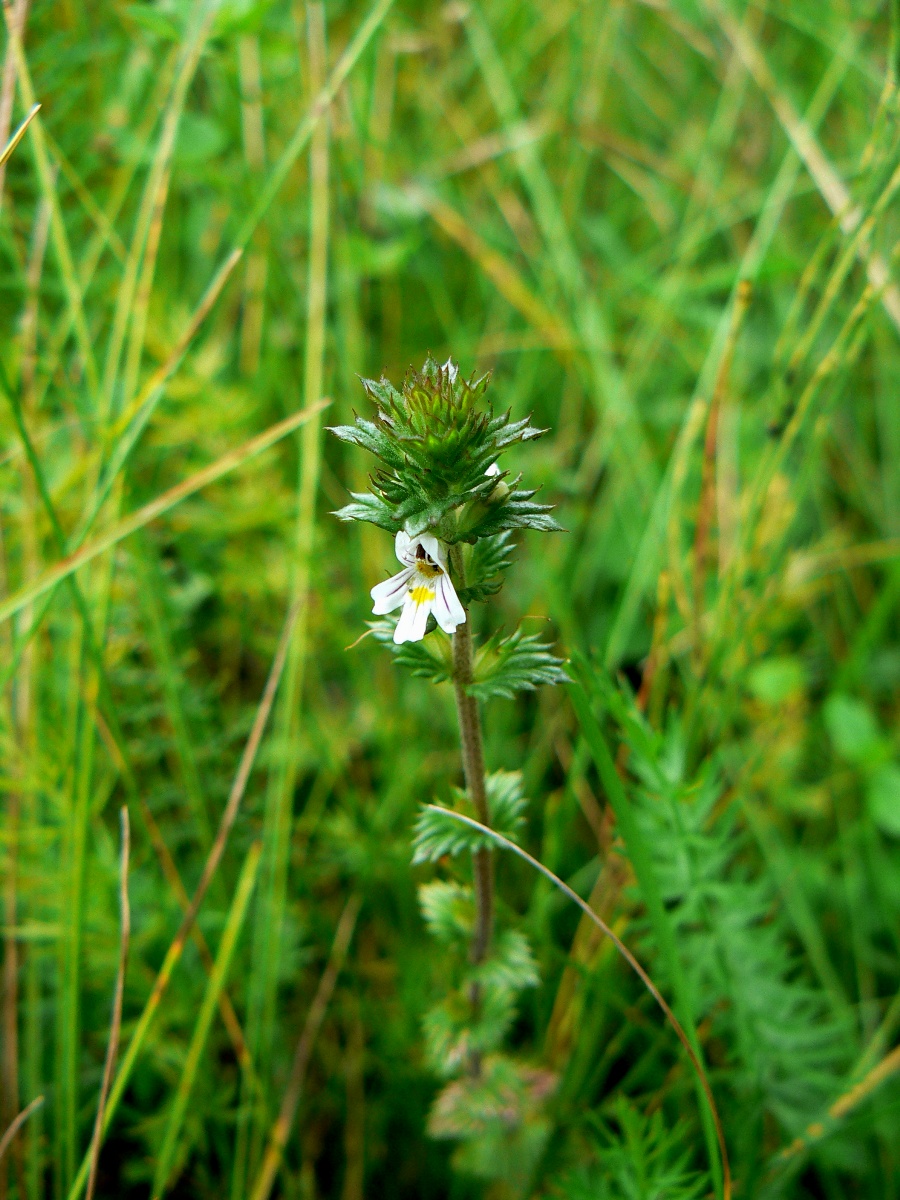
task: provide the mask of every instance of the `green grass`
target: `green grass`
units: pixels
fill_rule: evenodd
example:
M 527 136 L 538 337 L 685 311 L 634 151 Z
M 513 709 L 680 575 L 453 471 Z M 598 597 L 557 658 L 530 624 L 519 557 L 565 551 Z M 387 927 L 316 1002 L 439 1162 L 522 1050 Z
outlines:
M 522 536 L 506 588 L 475 617 L 479 634 L 543 617 L 561 655 L 581 656 L 579 703 L 564 686 L 484 707 L 488 770 L 522 770 L 529 799 L 526 848 L 593 905 L 645 964 L 701 1053 L 723 1121 L 737 1197 L 900 1197 L 896 1128 L 900 1089 L 900 741 L 900 296 L 895 285 L 900 144 L 895 3 L 584 0 L 439 4 L 234 0 L 124 4 L 31 0 L 22 37 L 6 35 L 0 94 L 0 145 L 38 100 L 42 107 L 4 166 L 0 220 L 0 766 L 3 894 L 2 1127 L 44 1094 L 0 1163 L 0 1200 L 83 1195 L 119 958 L 118 807 L 131 812 L 131 931 L 121 1040 L 99 1165 L 97 1197 L 253 1195 L 304 1026 L 317 1030 L 273 1196 L 313 1198 L 639 1198 L 711 1195 L 718 1185 L 712 1137 L 688 1058 L 637 979 L 565 899 L 516 859 L 497 856 L 501 919 L 528 934 L 541 972 L 512 1025 L 510 1050 L 555 1081 L 538 1109 L 520 1112 L 510 1144 L 530 1146 L 527 1167 L 496 1154 L 490 1179 L 454 1165 L 455 1144 L 427 1135 L 428 1111 L 442 1084 L 426 1058 L 423 1017 L 446 989 L 448 965 L 421 917 L 416 886 L 448 872 L 410 863 L 419 803 L 445 803 L 462 780 L 452 690 L 401 673 L 366 630 L 370 589 L 394 560 L 388 535 L 329 515 L 365 484 L 366 457 L 323 433 L 367 406 L 356 375 L 400 377 L 429 353 L 493 375 L 493 402 L 550 430 L 513 464 L 555 504 L 566 535 Z M 362 906 L 322 1022 L 307 1020 L 350 896 Z M 222 849 L 192 929 L 181 926 L 210 854 Z M 281 644 L 272 714 L 262 699 Z

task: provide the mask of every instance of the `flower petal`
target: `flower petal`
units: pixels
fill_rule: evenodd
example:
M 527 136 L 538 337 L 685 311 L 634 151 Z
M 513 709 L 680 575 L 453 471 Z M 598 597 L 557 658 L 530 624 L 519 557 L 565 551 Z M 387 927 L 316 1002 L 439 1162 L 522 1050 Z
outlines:
M 398 645 L 408 641 L 419 641 L 424 637 L 428 615 L 431 611 L 435 600 L 435 592 L 430 588 L 419 586 L 407 592 L 404 607 L 394 633 L 394 642 Z
M 434 536 L 429 534 L 421 534 L 415 539 L 414 546 L 420 544 L 430 558 L 442 568 L 446 572 L 448 568 L 447 548 Z
M 395 540 L 395 552 L 399 561 L 409 566 L 414 565 L 417 540 L 412 539 L 402 530 L 397 532 Z
M 373 615 L 384 615 L 396 609 L 403 603 L 408 591 L 408 583 L 410 578 L 414 573 L 414 567 L 408 566 L 390 578 L 374 586 L 370 592 L 371 597 L 374 602 Z
M 433 612 L 438 624 L 444 632 L 451 634 L 455 631 L 456 627 L 466 621 L 466 613 L 458 597 L 449 575 L 443 574 L 435 579 L 436 591 Z

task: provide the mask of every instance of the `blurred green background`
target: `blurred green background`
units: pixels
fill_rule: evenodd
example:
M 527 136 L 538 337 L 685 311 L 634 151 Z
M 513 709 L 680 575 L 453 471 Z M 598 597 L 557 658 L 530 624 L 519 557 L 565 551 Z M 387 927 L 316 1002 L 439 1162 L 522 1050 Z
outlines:
M 565 686 L 485 710 L 488 767 L 523 770 L 530 803 L 526 846 L 600 910 L 695 1023 L 725 1128 L 737 1196 L 887 1199 L 899 1195 L 900 709 L 900 293 L 894 283 L 900 161 L 897 4 L 886 0 L 589 0 L 456 2 L 5 0 L 0 144 L 38 100 L 43 107 L 3 169 L 0 514 L 3 947 L 3 1128 L 39 1094 L 45 1096 L 0 1163 L 0 1200 L 80 1195 L 107 1047 L 119 948 L 119 807 L 131 814 L 131 927 L 118 1064 L 134 1052 L 100 1155 L 96 1196 L 250 1197 L 304 1026 L 310 1051 L 300 1103 L 272 1195 L 308 1198 L 546 1197 L 648 1200 L 713 1194 L 697 1096 L 687 1058 L 634 976 L 522 862 L 498 860 L 501 904 L 531 939 L 541 971 L 512 1028 L 510 1048 L 554 1079 L 539 1115 L 509 1114 L 510 1129 L 534 1120 L 531 1158 L 470 1171 L 425 1126 L 439 1082 L 422 1054 L 422 1016 L 445 986 L 443 955 L 425 932 L 415 888 L 435 870 L 409 866 L 416 808 L 461 782 L 452 692 L 400 673 L 366 630 L 370 587 L 393 568 L 389 536 L 330 517 L 373 465 L 323 432 L 368 406 L 356 376 L 400 378 L 428 354 L 492 376 L 492 402 L 550 430 L 508 464 L 554 503 L 567 534 L 523 537 L 504 591 L 474 618 L 482 634 L 530 616 L 564 655 L 587 655 L 596 710 L 657 875 L 679 963 L 664 955 Z M 166 957 L 209 854 L 248 740 L 257 751 L 218 867 L 178 961 Z M 260 740 L 251 733 L 289 611 L 296 612 L 276 699 Z M 361 905 L 345 959 L 332 941 L 348 900 Z M 251 440 L 327 396 L 331 406 L 272 434 L 268 450 Z

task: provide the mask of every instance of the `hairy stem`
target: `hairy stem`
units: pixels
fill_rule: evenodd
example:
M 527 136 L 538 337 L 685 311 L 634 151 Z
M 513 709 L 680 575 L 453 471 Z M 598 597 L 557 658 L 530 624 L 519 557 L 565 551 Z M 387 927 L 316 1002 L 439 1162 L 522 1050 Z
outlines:
M 466 788 L 482 824 L 490 825 L 486 791 L 481 724 L 477 701 L 467 693 L 466 686 L 472 681 L 473 653 L 469 619 L 453 633 L 453 676 L 460 729 L 462 759 Z M 489 951 L 493 922 L 493 864 L 491 850 L 482 847 L 474 855 L 474 870 L 476 918 L 471 947 L 471 961 L 476 964 L 483 962 Z M 451 563 L 457 587 L 465 587 L 465 576 L 461 545 L 451 546 Z

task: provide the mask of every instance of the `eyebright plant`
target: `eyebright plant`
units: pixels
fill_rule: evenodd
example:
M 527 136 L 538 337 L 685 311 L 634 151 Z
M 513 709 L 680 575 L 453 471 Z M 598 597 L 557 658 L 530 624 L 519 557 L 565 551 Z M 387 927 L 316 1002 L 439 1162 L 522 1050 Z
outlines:
M 454 789 L 451 807 L 514 840 L 520 836 L 526 804 L 519 772 L 485 772 L 479 702 L 567 680 L 562 663 L 536 635 L 496 633 L 476 647 L 471 631 L 470 608 L 498 593 L 510 561 L 515 530 L 559 531 L 550 509 L 500 466 L 499 457 L 514 444 L 533 440 L 546 432 L 505 412 L 497 414 L 484 399 L 490 376 L 462 378 L 452 360 L 441 366 L 429 357 L 421 371 L 410 371 L 399 391 L 386 380 L 362 380 L 376 413 L 331 430 L 339 439 L 370 451 L 381 463 L 365 493 L 358 493 L 336 514 L 340 519 L 368 521 L 391 533 L 401 570 L 371 588 L 375 634 L 414 675 L 453 684 L 459 721 L 465 789 Z M 547 1072 L 517 1060 L 502 1051 L 521 990 L 537 983 L 537 969 L 526 937 L 516 929 L 495 930 L 493 859 L 490 838 L 425 807 L 417 819 L 413 862 L 446 862 L 463 853 L 473 860 L 472 884 L 438 878 L 419 890 L 423 915 L 434 937 L 447 948 L 442 955 L 451 976 L 450 992 L 423 1020 L 429 1054 L 437 1073 L 447 1081 L 434 1106 L 428 1127 L 434 1136 L 458 1140 L 457 1167 L 484 1178 L 500 1179 L 519 1190 L 539 1155 L 549 1127 L 540 1113 L 554 1082 Z

